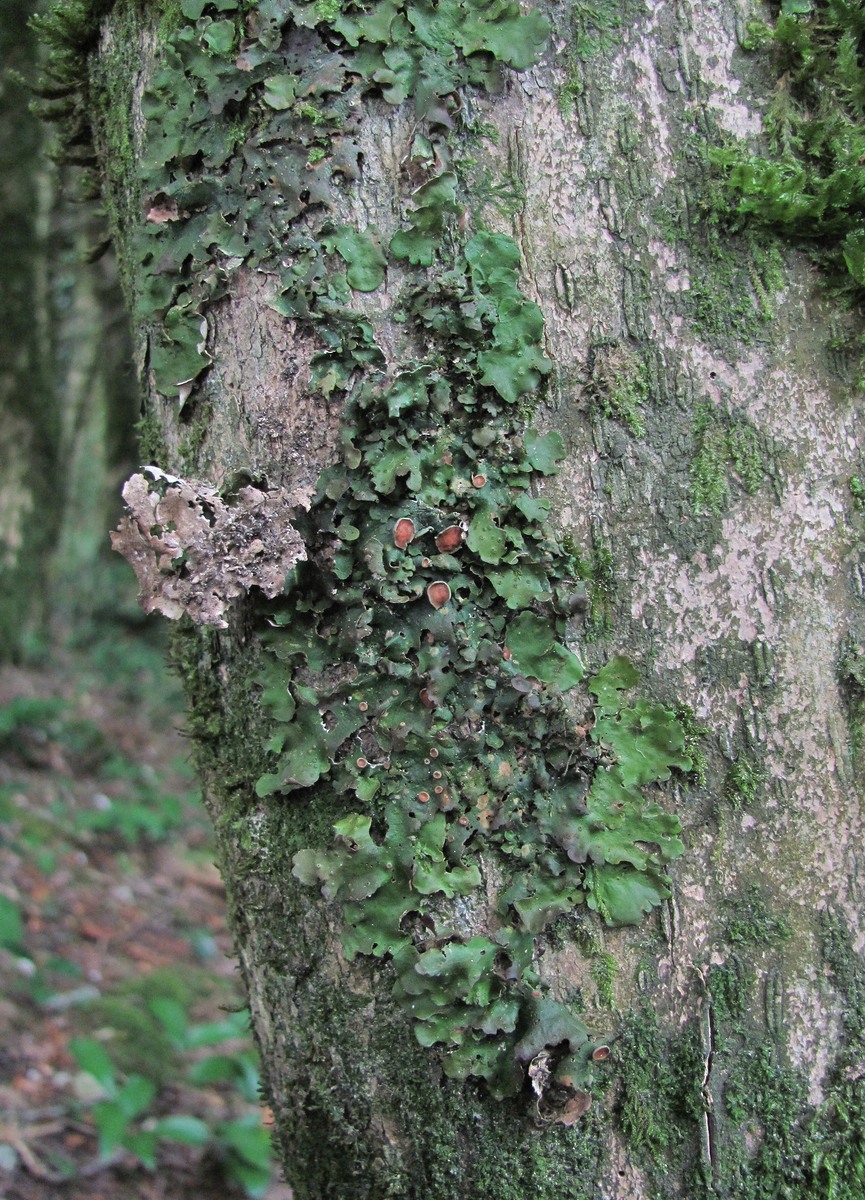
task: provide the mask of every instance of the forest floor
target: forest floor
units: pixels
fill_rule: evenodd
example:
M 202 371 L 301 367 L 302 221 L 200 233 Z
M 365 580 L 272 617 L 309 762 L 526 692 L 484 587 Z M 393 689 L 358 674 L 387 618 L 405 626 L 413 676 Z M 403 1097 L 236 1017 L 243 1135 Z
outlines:
M 227 928 L 224 891 L 212 858 L 212 837 L 189 763 L 189 745 L 182 735 L 181 696 L 148 624 L 114 617 L 64 638 L 64 647 L 37 656 L 36 666 L 0 670 L 0 1058 L 0 1196 L 13 1200 L 181 1200 L 291 1199 L 269 1159 L 268 1113 L 259 1103 L 257 1062 Z

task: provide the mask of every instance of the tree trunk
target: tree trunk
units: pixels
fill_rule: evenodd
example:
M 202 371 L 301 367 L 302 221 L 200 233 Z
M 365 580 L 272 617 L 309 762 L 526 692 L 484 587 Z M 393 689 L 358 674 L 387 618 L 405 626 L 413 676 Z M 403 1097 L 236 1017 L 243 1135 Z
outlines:
M 8 67 L 0 92 L 0 248 L 5 284 L 0 301 L 0 588 L 0 659 L 7 661 L 42 652 L 52 626 L 68 626 L 75 602 L 90 606 L 103 585 L 97 565 L 107 557 L 106 523 L 115 518 L 117 475 L 128 472 L 134 448 L 135 390 L 129 367 L 128 328 L 110 255 L 95 265 L 88 260 L 105 236 L 105 223 L 90 205 L 63 202 L 64 166 L 46 161 L 43 123 L 27 107 L 34 102 L 30 84 L 46 54 L 29 22 L 37 6 L 30 1 L 5 0 L 0 18 L 3 61 Z
M 53 324 L 46 247 L 52 189 L 48 170 L 39 158 L 40 122 L 26 112 L 25 89 L 9 71 L 0 89 L 0 166 L 3 182 L 0 191 L 0 248 L 5 276 L 0 306 L 0 415 L 0 475 L 0 656 L 5 662 L 23 655 L 29 641 L 40 634 L 45 621 L 45 559 L 55 541 L 61 509 L 57 488 L 61 414 L 51 369 Z M 32 73 L 37 61 L 37 40 L 25 26 L 33 5 L 5 0 L 0 35 L 4 62 L 11 69 Z
M 705 147 L 758 135 L 769 77 L 738 48 L 745 16 L 734 2 L 545 5 L 551 26 L 506 4 L 351 4 L 183 2 L 183 15 L 117 0 L 88 63 L 89 102 L 137 330 L 138 361 L 147 397 L 147 453 L 180 479 L 139 478 L 119 544 L 136 562 L 148 606 L 185 619 L 175 650 L 189 690 L 190 714 L 286 1175 L 297 1197 L 549 1198 L 858 1196 L 862 1186 L 862 821 L 858 792 L 862 662 L 861 518 L 851 494 L 863 423 L 848 363 L 830 347 L 844 321 L 803 255 L 752 231 L 736 235 L 709 221 L 713 183 Z M 627 776 L 627 828 L 597 811 L 600 782 Z M 644 699 L 624 700 L 625 655 L 638 668 Z M 684 825 L 681 858 L 667 812 Z M 565 637 L 587 664 L 582 685 Z M 302 502 L 332 467 L 309 513 Z

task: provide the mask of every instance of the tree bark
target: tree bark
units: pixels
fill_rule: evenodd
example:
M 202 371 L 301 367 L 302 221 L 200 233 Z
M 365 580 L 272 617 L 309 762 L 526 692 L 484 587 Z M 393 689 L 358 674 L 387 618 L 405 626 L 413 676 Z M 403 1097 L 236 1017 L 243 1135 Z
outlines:
M 585 1024 L 616 1039 L 586 1117 L 540 1129 L 529 1083 L 517 1096 L 495 1100 L 481 1081 L 445 1078 L 440 1051 L 417 1045 L 408 1015 L 393 999 L 394 969 L 387 959 L 346 957 L 340 908 L 297 880 L 296 852 L 332 843 L 332 827 L 357 803 L 323 787 L 260 797 L 255 783 L 269 768 L 270 717 L 259 705 L 263 622 L 261 596 L 227 605 L 221 629 L 183 629 L 175 653 L 190 692 L 190 720 L 231 903 L 231 917 L 287 1178 L 298 1197 L 552 1198 L 852 1196 L 861 1167 L 863 996 L 859 688 L 855 681 L 862 634 L 861 523 L 848 486 L 859 468 L 862 418 L 848 363 L 829 348 L 841 318 L 801 252 L 708 225 L 711 179 L 703 150 L 727 135 L 758 138 L 768 81 L 739 48 L 745 11 L 731 0 L 702 5 L 665 0 L 649 4 L 547 6 L 552 28 L 536 63 L 504 73 L 499 95 L 469 82 L 424 113 L 369 93 L 346 127 L 345 170 L 327 181 L 327 215 L 307 198 L 284 230 L 287 259 L 299 260 L 297 233 L 375 227 L 384 247 L 418 203 L 415 189 L 430 176 L 410 159 L 418 132 L 455 154 L 468 198 L 449 237 L 465 238 L 484 224 L 519 247 L 522 294 L 541 308 L 550 371 L 532 424 L 562 433 L 567 453 L 560 472 L 540 481 L 554 505 L 556 528 L 581 549 L 592 609 L 572 638 L 591 669 L 622 653 L 638 666 L 647 692 L 704 734 L 705 765 L 655 791 L 684 824 L 685 854 L 671 865 L 672 896 L 636 927 L 611 928 L 583 905 L 537 938 L 543 976 L 558 1000 L 582 1003 Z M 234 495 L 244 486 L 297 497 L 340 457 L 342 397 L 310 370 L 329 328 L 275 302 L 283 267 L 246 246 L 214 259 L 225 275 L 218 288 L 195 293 L 191 311 L 206 320 L 208 367 L 177 374 L 174 395 L 159 374 L 159 324 L 141 308 L 148 267 L 135 247 L 136 227 L 193 218 L 137 167 L 149 151 L 141 97 L 162 68 L 183 71 L 166 47 L 173 19 L 125 1 L 106 18 L 88 71 L 92 111 L 129 292 L 139 309 L 137 357 L 147 397 L 149 448 L 164 469 Z M 390 374 L 419 357 L 421 338 L 400 306 L 419 273 L 392 255 L 377 289 L 355 288 L 349 304 L 373 326 Z M 307 56 L 347 44 L 333 34 L 287 50 L 285 73 L 309 82 Z M 261 4 L 231 52 L 249 70 L 262 20 L 283 8 Z M 494 857 L 483 862 L 489 903 L 467 913 L 472 932 L 487 931 L 497 888 Z M 218 44 L 217 10 L 191 4 L 187 24 Z M 320 31 L 332 6 L 294 6 L 295 18 Z

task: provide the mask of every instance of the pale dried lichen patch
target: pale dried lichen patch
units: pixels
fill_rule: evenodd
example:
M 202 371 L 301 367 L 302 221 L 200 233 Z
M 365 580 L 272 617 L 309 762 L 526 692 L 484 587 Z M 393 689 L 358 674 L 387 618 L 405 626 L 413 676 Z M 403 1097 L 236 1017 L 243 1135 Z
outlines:
M 129 478 L 121 493 L 129 511 L 111 537 L 112 546 L 132 564 L 140 586 L 139 601 L 146 612 L 156 611 L 173 620 L 186 614 L 199 624 L 226 627 L 225 611 L 231 601 L 257 587 L 271 599 L 281 591 L 288 571 L 307 556 L 304 543 L 289 519 L 297 508 L 308 506 L 308 496 L 283 490 L 265 491 L 247 485 L 239 490 L 230 505 L 213 486 L 169 475 L 151 465 Z

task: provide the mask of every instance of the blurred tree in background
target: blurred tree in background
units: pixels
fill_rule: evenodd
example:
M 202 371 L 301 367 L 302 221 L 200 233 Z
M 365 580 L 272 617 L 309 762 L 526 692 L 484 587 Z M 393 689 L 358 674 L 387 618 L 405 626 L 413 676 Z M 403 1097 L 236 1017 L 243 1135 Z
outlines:
M 8 68 L 0 78 L 0 257 L 4 282 L 0 292 L 0 661 L 16 661 L 37 653 L 52 620 L 67 618 L 102 592 L 98 579 L 107 567 L 107 537 L 119 484 L 134 456 L 135 400 L 126 321 L 119 298 L 113 261 L 108 253 L 91 262 L 104 237 L 94 205 L 61 203 L 66 167 L 45 154 L 43 122 L 28 108 L 33 97 L 26 83 L 37 75 L 40 46 L 28 20 L 39 7 L 30 0 L 0 0 L 0 60 Z

